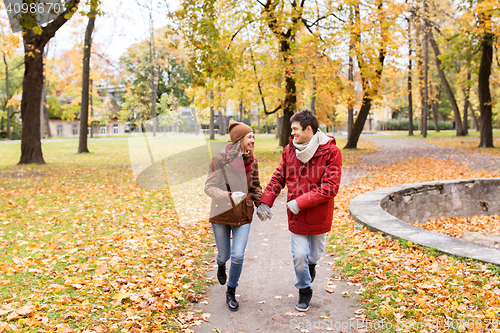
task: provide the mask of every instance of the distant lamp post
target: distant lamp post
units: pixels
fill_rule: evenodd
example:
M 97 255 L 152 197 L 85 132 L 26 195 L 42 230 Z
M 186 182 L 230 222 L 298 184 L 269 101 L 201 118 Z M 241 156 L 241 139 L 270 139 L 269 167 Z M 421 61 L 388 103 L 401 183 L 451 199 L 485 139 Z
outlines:
M 371 113 L 368 114 L 369 124 L 369 130 L 372 131 L 372 124 L 373 114 Z

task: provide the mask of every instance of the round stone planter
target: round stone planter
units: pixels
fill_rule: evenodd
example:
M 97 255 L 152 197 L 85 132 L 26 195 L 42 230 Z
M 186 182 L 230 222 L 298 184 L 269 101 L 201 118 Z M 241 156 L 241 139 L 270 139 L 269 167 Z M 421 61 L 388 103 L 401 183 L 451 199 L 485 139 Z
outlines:
M 440 181 L 400 185 L 381 189 L 365 193 L 353 199 L 349 206 L 351 216 L 357 221 L 363 224 L 371 231 L 377 231 L 424 246 L 437 249 L 441 252 L 461 257 L 465 257 L 500 266 L 500 249 L 482 245 L 419 228 L 411 224 L 416 222 L 425 223 L 430 219 L 448 216 L 467 216 L 500 214 L 500 178 L 492 178 L 488 179 L 475 179 Z

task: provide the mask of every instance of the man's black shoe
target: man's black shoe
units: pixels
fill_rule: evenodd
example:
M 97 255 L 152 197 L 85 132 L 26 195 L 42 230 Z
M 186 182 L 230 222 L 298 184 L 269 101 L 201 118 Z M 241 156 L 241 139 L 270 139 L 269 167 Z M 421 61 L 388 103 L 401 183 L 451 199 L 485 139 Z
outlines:
M 220 284 L 223 285 L 225 284 L 227 279 L 226 268 L 225 264 L 223 265 L 218 265 L 217 277 Z
M 299 300 L 296 305 L 296 310 L 303 312 L 307 311 L 309 307 L 309 304 L 311 300 L 312 296 L 312 290 L 310 287 L 306 287 L 308 288 L 299 289 Z
M 228 287 L 226 293 L 226 303 L 227 303 L 230 310 L 232 311 L 236 311 L 239 309 L 239 305 L 235 297 L 235 288 Z
M 309 270 L 311 278 L 311 284 L 314 281 L 316 273 L 315 266 L 316 268 L 316 264 L 309 264 Z

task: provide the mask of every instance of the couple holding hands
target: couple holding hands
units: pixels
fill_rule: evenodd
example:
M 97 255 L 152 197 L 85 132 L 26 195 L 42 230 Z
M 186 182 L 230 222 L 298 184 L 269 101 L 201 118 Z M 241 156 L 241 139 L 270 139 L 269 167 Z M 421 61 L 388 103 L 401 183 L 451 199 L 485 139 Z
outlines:
M 272 218 L 271 207 L 285 185 L 288 189 L 287 200 L 288 227 L 291 234 L 291 243 L 296 280 L 295 286 L 299 291 L 299 299 L 296 305 L 297 311 L 307 311 L 312 297 L 312 283 L 314 279 L 316 263 L 324 253 L 327 232 L 331 229 L 334 206 L 334 200 L 340 185 L 342 162 L 341 154 L 334 138 L 325 134 L 319 130 L 317 117 L 307 109 L 294 113 L 290 120 L 293 138 L 284 149 L 280 162 L 263 194 L 259 179 L 257 159 L 253 153 L 255 145 L 255 137 L 252 128 L 240 122 L 230 121 L 229 126 L 230 143 L 212 159 L 208 177 L 205 184 L 205 192 L 212 198 L 211 205 L 210 219 L 217 248 L 217 279 L 223 285 L 227 283 L 226 302 L 231 311 L 236 311 L 240 308 L 234 294 L 242 271 L 244 255 L 254 211 L 254 204 L 257 208 L 257 214 L 261 221 Z M 231 263 L 228 277 L 226 271 L 226 263 L 231 258 Z

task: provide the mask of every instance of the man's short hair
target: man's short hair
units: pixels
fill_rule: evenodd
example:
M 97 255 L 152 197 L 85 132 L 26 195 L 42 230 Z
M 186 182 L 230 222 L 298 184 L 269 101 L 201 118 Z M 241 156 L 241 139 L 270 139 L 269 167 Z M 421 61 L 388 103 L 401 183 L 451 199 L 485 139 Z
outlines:
M 290 123 L 297 121 L 299 122 L 303 130 L 307 128 L 307 126 L 311 126 L 314 135 L 316 133 L 319 125 L 318 121 L 315 115 L 309 110 L 305 109 L 294 113 L 290 119 Z

